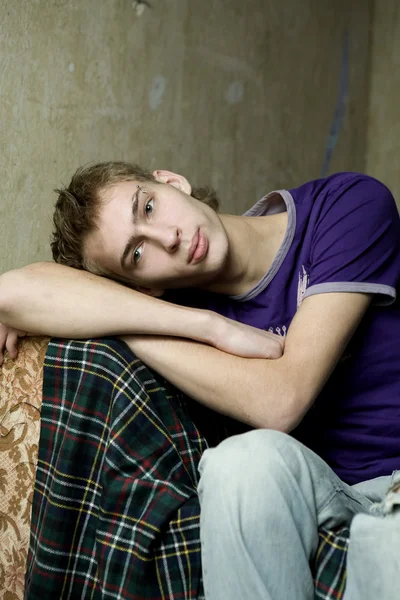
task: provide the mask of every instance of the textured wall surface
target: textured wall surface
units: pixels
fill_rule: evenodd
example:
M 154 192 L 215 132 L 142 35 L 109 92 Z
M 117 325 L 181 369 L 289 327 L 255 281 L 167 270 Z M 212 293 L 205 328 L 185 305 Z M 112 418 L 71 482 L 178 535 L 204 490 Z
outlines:
M 400 39 L 400 4 L 398 0 L 380 0 L 375 2 L 372 34 L 371 53 L 370 101 L 368 127 L 367 172 L 383 181 L 392 190 L 400 209 Z
M 349 35 L 348 91 L 342 130 L 329 170 L 364 169 L 367 103 L 370 2 L 363 0 L 202 0 L 151 0 L 140 16 L 128 0 L 2 0 L 0 4 L 0 147 L 2 168 L 0 182 L 0 271 L 50 257 L 49 242 L 54 187 L 67 182 L 77 166 L 93 160 L 130 159 L 155 168 L 169 168 L 185 174 L 196 184 L 210 183 L 220 191 L 224 210 L 240 213 L 270 189 L 295 185 L 320 175 L 330 128 L 337 103 L 345 29 Z

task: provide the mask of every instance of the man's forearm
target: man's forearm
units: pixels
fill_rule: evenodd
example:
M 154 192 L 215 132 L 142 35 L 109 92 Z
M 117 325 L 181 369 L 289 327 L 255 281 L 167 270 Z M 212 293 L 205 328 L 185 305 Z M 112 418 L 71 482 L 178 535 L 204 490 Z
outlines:
M 74 337 L 83 338 L 107 335 L 134 334 L 144 334 L 186 336 L 208 343 L 212 334 L 213 321 L 217 316 L 209 312 L 179 306 L 142 294 L 110 280 L 81 271 L 52 263 L 39 263 L 0 275 L 0 321 L 18 329 L 34 334 L 41 334 L 62 337 Z
M 285 356 L 277 360 L 238 357 L 221 351 L 215 348 L 188 340 L 171 338 L 144 336 L 124 336 L 123 339 L 140 359 L 189 396 L 214 410 L 255 427 L 265 427 L 287 431 L 293 429 L 297 416 L 295 412 L 295 391 L 292 387 L 292 381 L 287 375 L 287 367 Z

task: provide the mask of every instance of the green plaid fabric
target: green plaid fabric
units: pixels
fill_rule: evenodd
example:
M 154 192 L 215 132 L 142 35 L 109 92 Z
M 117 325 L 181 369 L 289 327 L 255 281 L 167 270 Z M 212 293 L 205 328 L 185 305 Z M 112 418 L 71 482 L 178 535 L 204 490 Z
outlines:
M 315 598 L 319 600 L 325 600 L 342 599 L 344 593 L 346 577 L 346 562 L 350 533 L 349 528 L 343 527 L 334 532 L 321 528 L 319 531 L 319 537 L 320 541 L 314 565 L 315 591 Z
M 163 380 L 157 378 L 117 339 L 103 339 L 87 341 L 50 341 L 45 359 L 41 429 L 37 472 L 33 502 L 30 548 L 27 565 L 25 599 L 30 600 L 48 598 L 73 599 L 77 598 L 143 600 L 204 599 L 201 572 L 197 465 L 204 449 L 237 432 L 234 424 L 183 396 Z M 326 600 L 342 598 L 344 585 L 346 542 L 331 532 L 321 532 L 321 543 L 315 567 L 317 597 Z

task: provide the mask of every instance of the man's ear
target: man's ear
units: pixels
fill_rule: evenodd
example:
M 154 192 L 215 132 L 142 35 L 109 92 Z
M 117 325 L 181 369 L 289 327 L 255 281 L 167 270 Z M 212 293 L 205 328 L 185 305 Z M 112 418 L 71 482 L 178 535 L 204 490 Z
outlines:
M 137 291 L 153 297 L 160 297 L 164 294 L 165 290 L 161 289 L 154 288 L 150 288 L 139 286 L 134 286 L 134 289 Z
M 165 170 L 157 170 L 152 173 L 158 183 L 163 183 L 170 184 L 184 192 L 189 195 L 191 194 L 192 188 L 188 180 L 184 176 Z

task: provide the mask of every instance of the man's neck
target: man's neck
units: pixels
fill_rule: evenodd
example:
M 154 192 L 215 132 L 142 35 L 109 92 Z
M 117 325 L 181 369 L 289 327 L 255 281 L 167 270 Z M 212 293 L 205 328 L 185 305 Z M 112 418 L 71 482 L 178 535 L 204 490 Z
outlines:
M 235 295 L 244 293 L 252 289 L 257 283 L 269 270 L 284 239 L 287 225 L 287 212 L 261 217 L 251 217 L 227 215 L 219 215 L 228 235 L 229 249 L 226 263 L 223 271 L 218 279 L 207 288 L 220 294 Z

